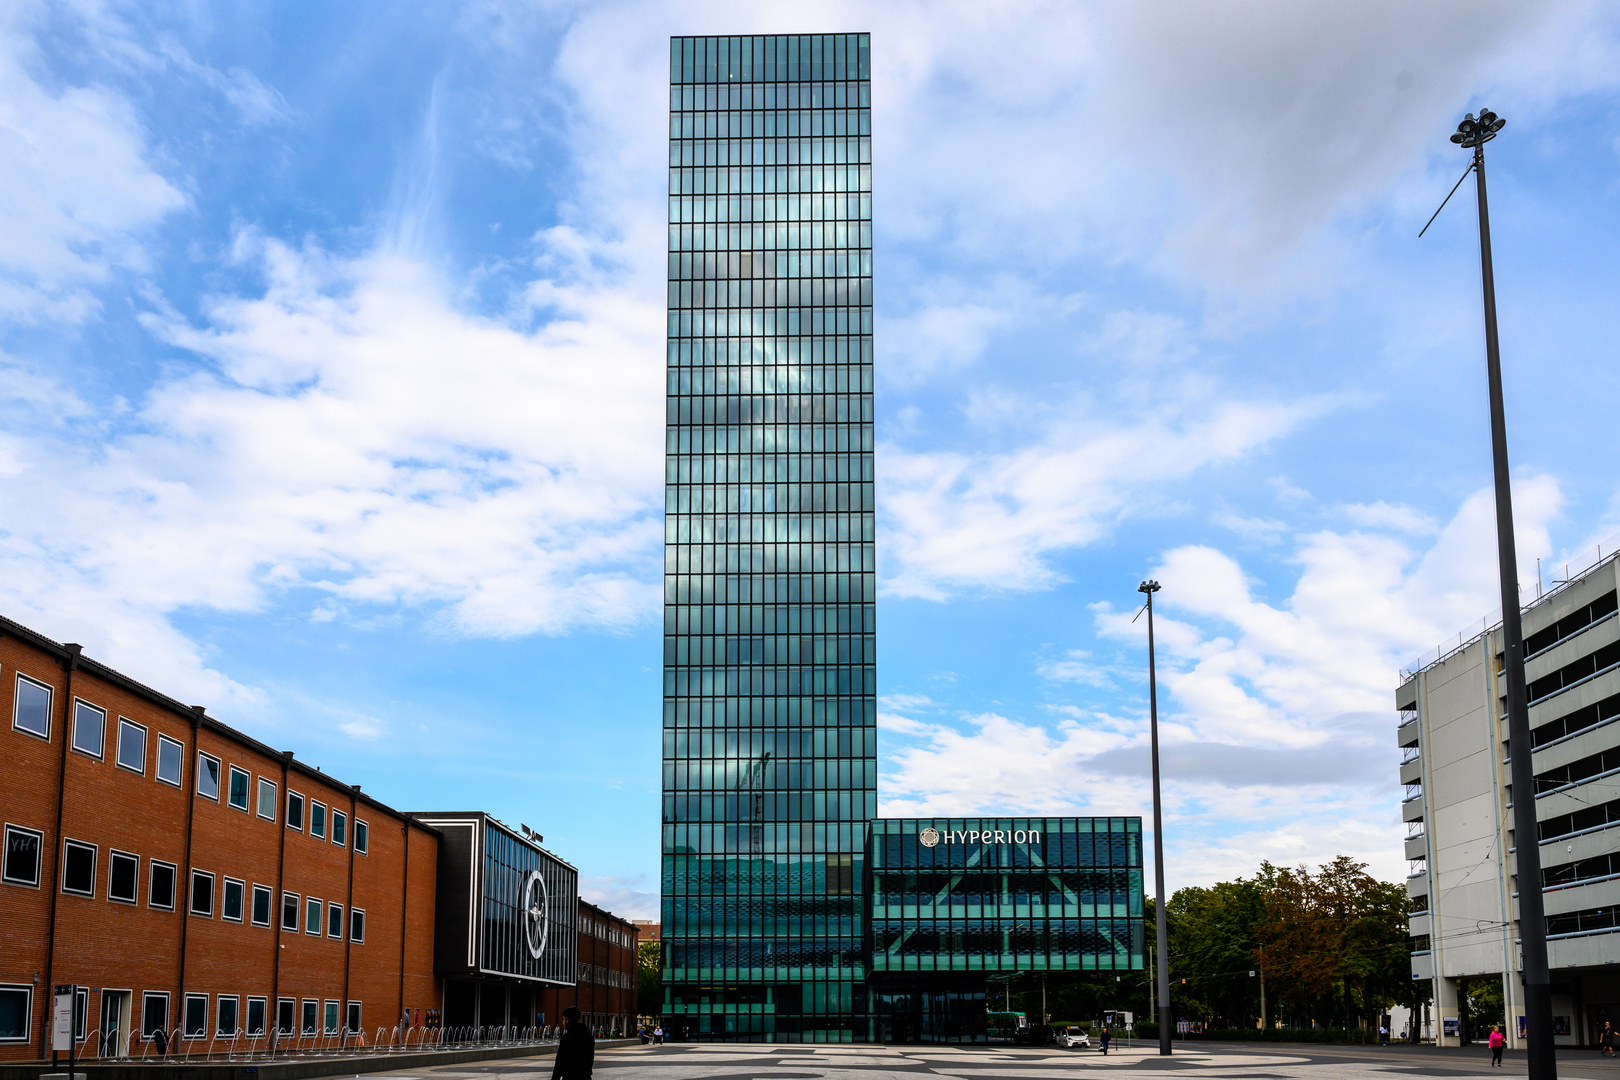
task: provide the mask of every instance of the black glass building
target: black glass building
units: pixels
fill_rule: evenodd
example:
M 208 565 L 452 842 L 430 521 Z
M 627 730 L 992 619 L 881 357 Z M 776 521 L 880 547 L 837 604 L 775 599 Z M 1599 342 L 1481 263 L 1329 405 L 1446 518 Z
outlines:
M 876 810 L 874 620 L 871 191 L 868 35 L 679 37 L 671 40 L 662 851 L 665 1024 L 703 1038 L 816 1042 L 866 1038 L 863 865 L 869 823 Z
M 542 1023 L 537 1011 L 545 988 L 575 986 L 579 978 L 577 953 L 578 869 L 541 847 L 536 838 L 521 834 L 482 812 L 427 812 L 411 815 L 439 831 L 434 938 L 435 971 L 445 978 L 444 1021 L 446 1026 L 525 1027 Z

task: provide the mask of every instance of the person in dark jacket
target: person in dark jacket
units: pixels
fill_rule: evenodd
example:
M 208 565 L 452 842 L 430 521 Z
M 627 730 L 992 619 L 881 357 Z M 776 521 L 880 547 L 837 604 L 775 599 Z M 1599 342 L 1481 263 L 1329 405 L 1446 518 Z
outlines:
M 580 1010 L 571 1005 L 562 1012 L 564 1030 L 557 1047 L 552 1080 L 590 1080 L 594 1062 L 594 1038 L 588 1025 L 582 1021 Z

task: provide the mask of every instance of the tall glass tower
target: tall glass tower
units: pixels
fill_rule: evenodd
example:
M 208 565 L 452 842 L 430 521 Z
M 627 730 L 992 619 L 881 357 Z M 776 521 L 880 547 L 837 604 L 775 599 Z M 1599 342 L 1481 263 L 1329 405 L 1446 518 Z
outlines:
M 875 812 L 874 520 L 869 38 L 867 34 L 673 38 L 671 43 L 662 856 L 665 1024 L 704 1040 L 847 1041 L 868 1037 L 861 888 L 866 832 Z

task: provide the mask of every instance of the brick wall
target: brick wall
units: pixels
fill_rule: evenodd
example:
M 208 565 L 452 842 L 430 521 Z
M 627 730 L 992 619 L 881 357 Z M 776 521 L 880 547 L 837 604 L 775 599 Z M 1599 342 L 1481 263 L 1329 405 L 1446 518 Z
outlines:
M 277 998 L 314 1003 L 323 1028 L 326 1001 L 337 1002 L 340 1026 L 347 1015 L 343 1002 L 359 1002 L 366 1037 L 396 1024 L 403 1008 L 439 1008 L 440 988 L 432 969 L 436 834 L 357 791 L 92 661 L 73 662 L 74 652 L 0 620 L 0 821 L 42 841 L 38 885 L 0 881 L 0 991 L 23 986 L 33 990 L 28 1041 L 0 1043 L 0 1061 L 38 1058 L 44 1044 L 51 982 L 90 986 L 85 1051 L 91 1055 L 112 991 L 130 991 L 128 1028 L 139 1038 L 144 995 L 168 994 L 168 1029 L 182 1025 L 185 994 L 207 994 L 207 1034 L 217 1031 L 221 995 L 238 999 L 238 1027 L 246 1027 L 250 998 L 265 999 L 267 1027 L 275 1024 Z M 50 691 L 49 738 L 30 733 L 18 722 L 18 675 Z M 94 855 L 89 896 L 65 891 L 62 860 L 66 841 L 84 845 L 69 868 L 81 869 L 85 851 Z M 139 858 L 133 903 L 112 897 L 113 853 Z M 151 896 L 153 863 L 175 867 L 173 910 L 160 909 Z M 159 744 L 178 743 L 179 787 L 159 777 Z M 190 869 L 212 875 L 209 902 L 194 913 L 189 902 Z M 255 886 L 271 890 L 269 925 L 254 925 Z M 298 898 L 297 930 L 281 930 L 283 894 Z M 302 796 L 302 829 L 288 825 L 288 791 Z M 74 714 L 83 718 L 81 737 L 101 726 L 100 753 L 87 736 L 74 749 Z M 246 806 L 233 805 L 232 772 L 246 773 Z M 260 815 L 260 780 L 275 785 L 268 817 Z M 199 776 L 209 779 L 217 762 L 218 794 L 199 790 Z M 353 940 L 353 911 L 363 911 L 363 940 Z M 309 900 L 319 900 L 319 925 L 309 927 Z M 356 851 L 357 822 L 364 825 L 366 851 Z M 239 890 L 241 911 L 227 913 Z M 336 936 L 327 920 L 339 913 Z
M 547 989 L 542 996 L 548 1025 L 559 1024 L 562 1009 L 576 1005 L 601 1035 L 616 1026 L 633 1033 L 636 1014 L 636 925 L 585 901 L 579 903 L 578 946 L 579 979 L 572 989 Z

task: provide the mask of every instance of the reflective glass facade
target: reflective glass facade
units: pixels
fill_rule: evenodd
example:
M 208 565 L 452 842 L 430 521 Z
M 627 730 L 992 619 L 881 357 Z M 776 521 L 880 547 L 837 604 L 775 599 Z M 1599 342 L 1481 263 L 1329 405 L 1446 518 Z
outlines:
M 869 37 L 865 34 L 676 38 L 671 41 L 662 856 L 665 1023 L 699 1038 L 810 1041 L 865 1039 L 863 868 L 868 823 L 876 811 Z
M 572 986 L 577 979 L 577 870 L 494 822 L 486 819 L 483 847 L 482 910 L 483 925 L 479 938 L 480 967 L 484 971 Z
M 874 822 L 871 842 L 872 972 L 1099 970 L 1140 970 L 1145 964 L 1141 819 L 1121 818 L 885 819 Z

